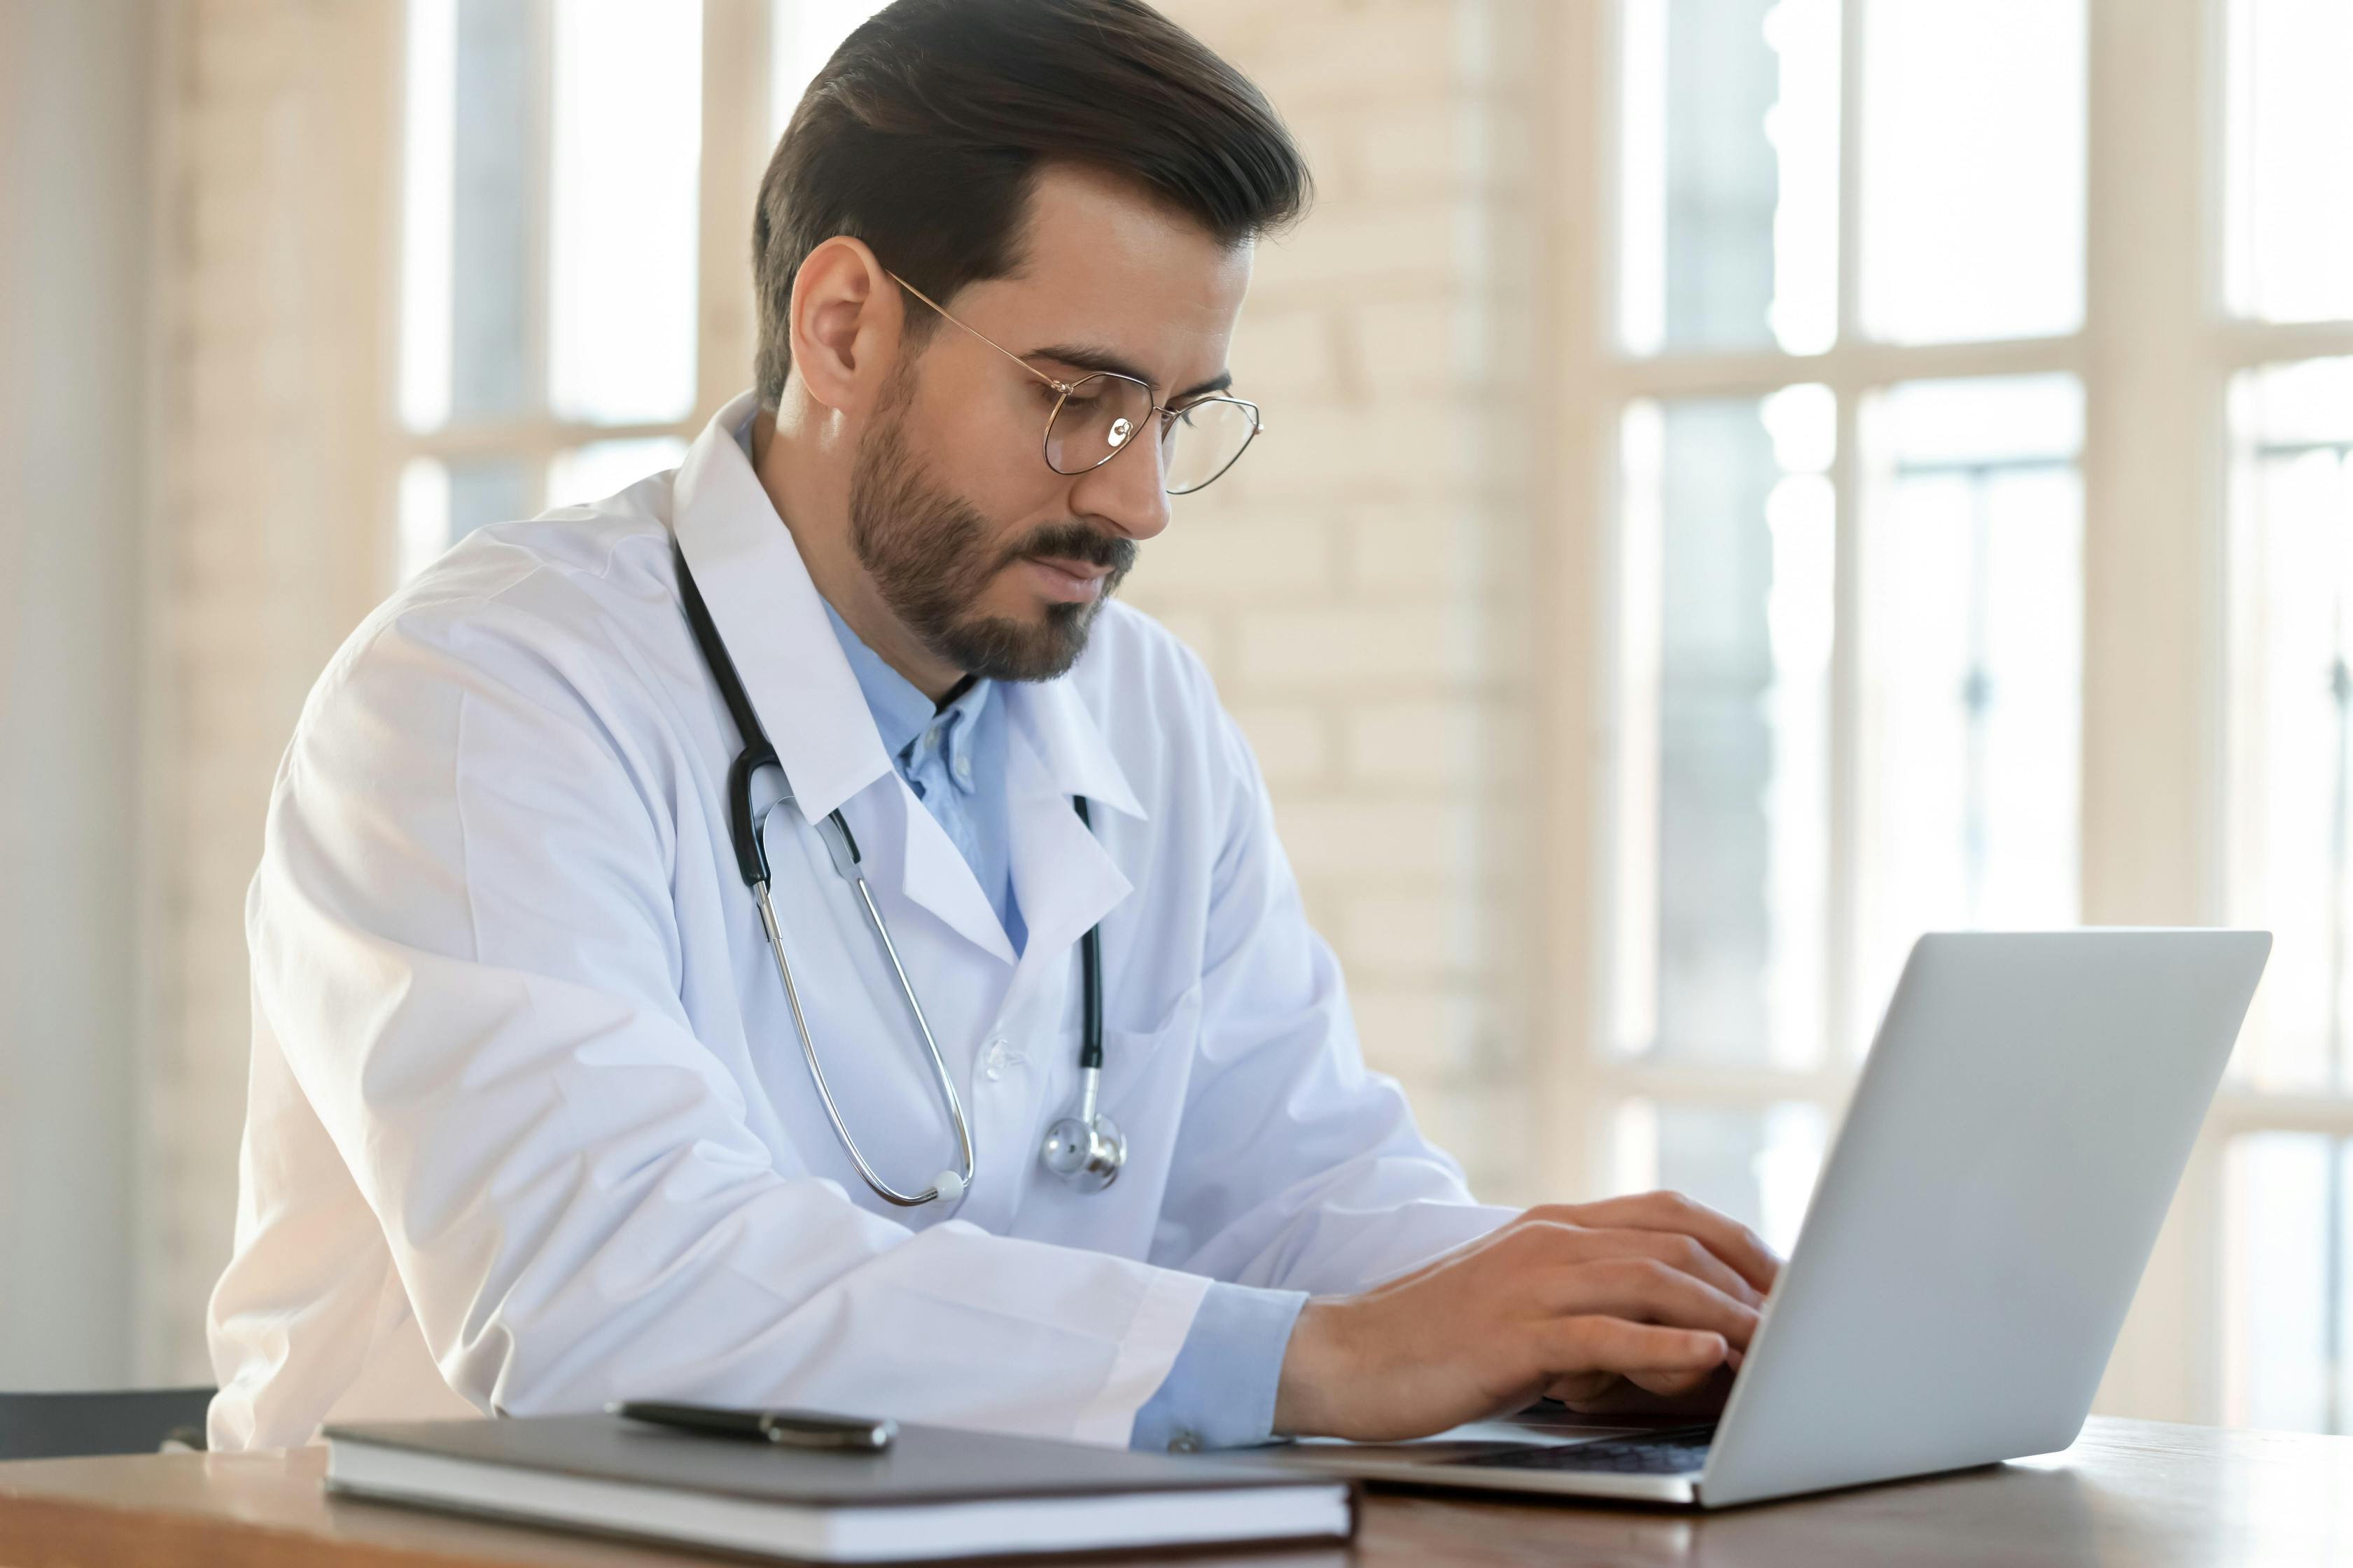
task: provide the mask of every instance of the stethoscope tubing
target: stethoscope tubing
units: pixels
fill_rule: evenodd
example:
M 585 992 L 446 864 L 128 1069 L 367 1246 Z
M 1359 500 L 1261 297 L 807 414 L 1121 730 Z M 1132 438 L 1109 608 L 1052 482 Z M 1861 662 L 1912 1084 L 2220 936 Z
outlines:
M 772 958 L 786 997 L 807 1069 L 831 1124 L 863 1180 L 880 1197 L 899 1207 L 917 1207 L 942 1196 L 936 1184 L 915 1194 L 903 1194 L 886 1181 L 866 1162 L 830 1091 L 808 1028 L 770 899 L 767 881 L 762 879 L 752 886 Z M 963 1181 L 967 1189 L 976 1174 L 976 1161 L 967 1120 L 951 1077 L 882 921 L 861 877 L 855 882 L 870 923 L 897 976 L 904 997 L 922 1037 L 958 1142 Z
M 770 876 L 761 830 L 766 816 L 751 810 L 751 775 L 763 767 L 783 768 L 754 710 L 680 547 L 673 542 L 673 553 L 691 632 L 744 743 L 728 769 L 729 827 L 740 873 L 754 898 L 766 942 L 785 994 L 808 1072 L 837 1137 L 869 1188 L 893 1206 L 915 1207 L 946 1197 L 942 1185 L 955 1179 L 957 1195 L 968 1191 L 976 1174 L 976 1158 L 969 1122 L 939 1047 L 860 868 L 856 840 L 837 808 L 825 820 L 839 837 L 826 846 L 838 872 L 855 888 L 867 922 L 887 960 L 923 1044 L 958 1146 L 961 1174 L 944 1171 L 934 1184 L 914 1194 L 902 1192 L 884 1180 L 864 1158 L 830 1091 L 807 1020 L 770 897 Z M 1081 1054 L 1082 1121 L 1091 1133 L 1090 1149 L 1107 1142 L 1114 1145 L 1106 1173 L 1097 1168 L 1093 1191 L 1111 1184 L 1125 1157 L 1124 1139 L 1096 1111 L 1103 1052 L 1101 933 L 1092 926 L 1082 935 L 1083 1031 Z M 1073 796 L 1073 805 L 1083 825 L 1092 826 L 1085 799 Z M 786 777 L 782 805 L 799 809 Z

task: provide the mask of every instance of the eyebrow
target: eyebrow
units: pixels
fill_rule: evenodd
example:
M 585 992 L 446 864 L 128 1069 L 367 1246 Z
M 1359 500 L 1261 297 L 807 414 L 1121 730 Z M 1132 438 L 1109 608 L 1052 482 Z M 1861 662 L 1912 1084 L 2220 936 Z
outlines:
M 1088 372 L 1103 372 L 1124 375 L 1151 386 L 1156 386 L 1151 376 L 1111 352 L 1083 345 L 1061 344 L 1035 349 L 1026 357 L 1048 359 Z M 1230 371 L 1223 371 L 1208 380 L 1174 395 L 1170 401 L 1180 401 L 1225 392 L 1232 386 L 1233 379 Z

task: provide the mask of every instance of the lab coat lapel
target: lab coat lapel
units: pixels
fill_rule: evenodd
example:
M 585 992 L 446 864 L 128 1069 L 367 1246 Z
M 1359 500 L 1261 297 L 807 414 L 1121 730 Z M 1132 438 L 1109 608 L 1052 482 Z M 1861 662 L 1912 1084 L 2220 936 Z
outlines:
M 993 908 L 961 852 L 930 812 L 924 808 L 901 781 L 907 830 L 902 890 L 908 900 L 928 910 L 959 934 L 1009 966 L 1017 957 Z
M 1029 934 L 1013 989 L 1025 995 L 1041 974 L 1063 973 L 1063 954 L 1134 889 L 1101 837 L 1112 812 L 1142 820 L 1145 815 L 1091 716 L 1068 681 L 1005 688 L 1011 700 L 1008 757 L 1008 844 L 1015 887 Z M 1086 797 L 1095 820 L 1093 828 L 1078 819 L 1071 797 Z

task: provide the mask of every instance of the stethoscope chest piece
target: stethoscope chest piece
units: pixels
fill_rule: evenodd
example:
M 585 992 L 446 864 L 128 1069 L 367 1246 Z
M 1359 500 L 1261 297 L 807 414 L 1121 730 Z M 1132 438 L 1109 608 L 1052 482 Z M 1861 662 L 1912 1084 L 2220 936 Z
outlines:
M 1082 1193 L 1099 1193 L 1114 1182 L 1126 1159 L 1126 1140 L 1114 1122 L 1097 1108 L 1100 1068 L 1088 1067 L 1082 1071 L 1082 1100 L 1077 1114 L 1058 1119 L 1048 1130 L 1039 1155 L 1045 1167 Z

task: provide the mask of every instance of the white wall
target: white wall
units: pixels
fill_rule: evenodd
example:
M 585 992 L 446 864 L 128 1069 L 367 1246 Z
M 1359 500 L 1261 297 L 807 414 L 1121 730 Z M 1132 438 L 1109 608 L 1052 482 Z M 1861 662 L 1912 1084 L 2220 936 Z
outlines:
M 136 1379 L 138 1027 L 142 994 L 139 913 L 161 890 L 138 862 L 142 522 L 145 512 L 151 11 L 142 0 L 0 0 L 0 1389 L 113 1385 Z
M 142 1362 L 167 1378 L 208 1378 L 204 1303 L 229 1253 L 249 1048 L 248 957 L 241 916 L 274 773 L 305 693 L 337 645 L 391 584 L 389 360 L 402 33 L 397 0 L 164 0 L 174 25 L 163 45 L 156 300 L 159 363 L 156 573 L 165 647 L 153 684 L 164 717 L 147 778 L 159 843 L 152 875 L 170 910 L 158 946 L 145 1185 Z

